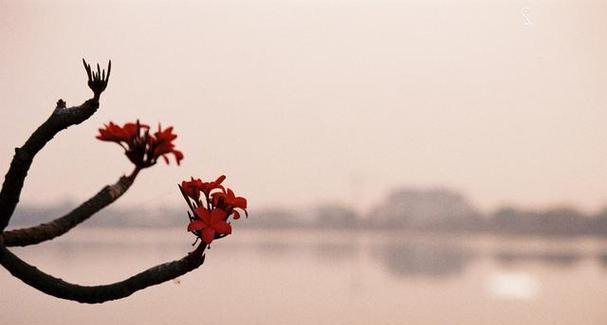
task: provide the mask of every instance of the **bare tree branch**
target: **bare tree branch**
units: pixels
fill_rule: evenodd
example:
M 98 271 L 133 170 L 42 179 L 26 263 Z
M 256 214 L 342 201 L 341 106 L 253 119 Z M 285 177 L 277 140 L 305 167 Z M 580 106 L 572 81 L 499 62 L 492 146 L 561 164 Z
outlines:
M 133 183 L 140 169 L 136 168 L 130 176 L 122 176 L 115 184 L 106 186 L 94 196 L 64 216 L 47 223 L 45 223 L 32 227 L 6 231 L 2 234 L 4 238 L 5 247 L 34 245 L 45 241 L 53 239 L 66 233 L 70 230 L 89 218 L 98 211 L 115 201 L 126 192 Z
M 101 70 L 99 64 L 97 64 L 97 72 L 91 69 L 90 65 L 83 59 L 82 61 L 85 69 L 87 73 L 88 81 L 88 85 L 90 89 L 94 91 L 95 98 L 99 98 L 100 94 L 106 89 L 109 78 L 111 71 L 111 59 L 108 64 L 107 76 L 105 70 Z
M 192 271 L 202 265 L 205 257 L 204 252 L 206 244 L 202 243 L 192 252 L 181 259 L 155 266 L 122 281 L 106 285 L 92 286 L 82 286 L 70 283 L 45 273 L 20 259 L 0 243 L 0 263 L 14 276 L 31 286 L 45 293 L 58 298 L 76 301 L 82 303 L 102 303 L 107 301 L 120 299 L 129 296 L 135 292 L 173 279 Z
M 99 99 L 100 95 L 106 87 L 109 75 L 109 69 L 105 80 L 100 77 L 90 76 L 90 66 L 87 70 L 89 82 L 89 86 L 94 93 L 94 97 L 86 101 L 80 106 L 66 108 L 66 103 L 62 100 L 58 100 L 56 108 L 51 115 L 43 124 L 38 127 L 22 147 L 15 149 L 15 154 L 5 178 L 0 195 L 0 231 L 4 230 L 8 224 L 18 202 L 25 178 L 35 156 L 56 134 L 72 125 L 79 124 L 86 120 L 95 113 L 99 106 Z M 85 69 L 87 65 L 85 62 Z
M 136 168 L 131 175 L 121 177 L 117 183 L 105 187 L 94 196 L 66 215 L 51 222 L 33 227 L 3 232 L 8 224 L 18 202 L 25 178 L 35 156 L 59 131 L 86 120 L 95 113 L 99 106 L 100 95 L 106 89 L 111 70 L 111 60 L 108 66 L 107 75 L 98 64 L 96 72 L 83 60 L 88 80 L 88 86 L 94 92 L 94 97 L 88 100 L 80 106 L 67 108 L 64 100 L 59 100 L 56 108 L 51 115 L 30 137 L 21 148 L 16 148 L 14 156 L 0 192 L 0 264 L 13 275 L 32 287 L 55 297 L 85 303 L 97 303 L 124 298 L 139 290 L 170 280 L 194 270 L 204 263 L 204 254 L 207 244 L 201 242 L 194 251 L 179 260 L 155 266 L 122 281 L 106 285 L 84 286 L 67 282 L 46 273 L 22 260 L 6 248 L 6 246 L 25 246 L 39 243 L 62 235 L 123 195 L 132 184 L 140 168 Z

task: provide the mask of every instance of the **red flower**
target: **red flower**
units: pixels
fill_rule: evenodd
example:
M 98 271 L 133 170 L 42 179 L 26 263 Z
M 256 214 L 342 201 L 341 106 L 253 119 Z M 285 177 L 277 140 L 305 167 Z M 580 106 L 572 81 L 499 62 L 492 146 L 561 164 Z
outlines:
M 191 198 L 197 201 L 199 200 L 200 196 L 200 189 L 203 185 L 203 182 L 199 179 L 194 179 L 192 176 L 190 181 L 182 181 L 181 186 L 181 188 L 186 195 Z
M 198 237 L 202 239 L 204 243 L 209 244 L 215 239 L 223 238 L 232 232 L 231 225 L 227 222 L 230 216 L 237 220 L 240 216 L 240 213 L 234 209 L 243 209 L 246 215 L 247 200 L 242 197 L 237 197 L 231 189 L 226 190 L 221 183 L 226 179 L 226 175 L 221 175 L 215 181 L 205 182 L 191 177 L 189 181 L 183 181 L 179 187 L 192 213 L 188 212 L 190 222 L 187 229 Z M 201 200 L 201 193 L 204 193 L 206 200 Z
M 232 229 L 230 224 L 226 222 L 227 216 L 226 212 L 220 209 L 215 209 L 210 212 L 206 207 L 199 207 L 194 211 L 197 218 L 190 222 L 187 229 L 193 232 L 201 232 L 201 238 L 206 244 L 210 244 L 215 238 L 216 234 L 226 235 L 231 234 Z
M 234 209 L 238 208 L 243 210 L 248 217 L 248 213 L 246 210 L 247 206 L 247 202 L 246 198 L 242 197 L 237 197 L 232 190 L 228 188 L 227 193 L 221 192 L 217 192 L 213 194 L 213 203 L 215 206 L 223 209 L 229 213 L 234 213 L 234 219 L 240 219 L 240 213 Z
M 200 189 L 207 197 L 208 198 L 212 190 L 219 189 L 223 192 L 225 192 L 225 191 L 224 187 L 220 184 L 226 179 L 226 175 L 220 175 L 215 181 L 207 182 L 202 182 Z
M 158 130 L 151 139 L 154 143 L 154 147 L 153 154 L 156 157 L 162 156 L 166 163 L 170 163 L 168 159 L 165 154 L 172 153 L 175 157 L 178 166 L 183 158 L 183 154 L 179 151 L 174 149 L 174 144 L 171 142 L 178 137 L 172 133 L 173 127 L 169 127 L 163 131 L 161 128 L 160 123 L 158 126 Z
M 174 154 L 178 166 L 184 157 L 181 151 L 175 150 L 173 140 L 178 136 L 172 133 L 173 128 L 169 127 L 163 131 L 159 125 L 158 131 L 152 135 L 149 132 L 149 126 L 144 124 L 140 124 L 138 120 L 136 123 L 127 123 L 121 127 L 111 122 L 100 129 L 97 138 L 98 140 L 114 142 L 123 147 L 128 158 L 132 162 L 139 168 L 145 168 L 156 164 L 158 158 L 162 157 L 168 165 L 167 154 Z
M 186 195 L 194 200 L 198 201 L 200 197 L 200 192 L 204 193 L 208 199 L 211 192 L 216 189 L 220 189 L 221 191 L 225 191 L 224 187 L 221 184 L 226 177 L 224 174 L 214 181 L 208 182 L 204 182 L 199 179 L 194 179 L 192 176 L 190 181 L 182 181 L 181 187 Z
M 138 124 L 132 123 L 126 123 L 123 128 L 111 122 L 109 124 L 105 125 L 105 129 L 99 129 L 100 134 L 96 138 L 103 141 L 108 141 L 120 143 L 121 142 L 128 142 L 132 139 L 137 136 L 139 128 L 149 129 L 149 126 L 145 125 Z

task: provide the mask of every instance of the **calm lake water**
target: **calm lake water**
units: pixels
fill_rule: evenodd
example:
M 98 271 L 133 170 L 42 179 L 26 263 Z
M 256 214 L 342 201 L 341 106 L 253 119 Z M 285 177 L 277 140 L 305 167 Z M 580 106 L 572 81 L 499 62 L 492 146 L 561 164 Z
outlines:
M 588 238 L 574 239 L 522 239 L 486 236 L 433 236 L 405 233 L 305 231 L 258 231 L 237 229 L 234 234 L 214 244 L 201 268 L 178 279 L 137 293 L 126 299 L 99 305 L 85 305 L 49 297 L 25 285 L 4 270 L 0 271 L 0 324 L 225 324 L 556 324 L 607 324 L 607 241 Z M 17 254 L 44 270 L 67 280 L 88 284 L 100 284 L 120 280 L 150 266 L 180 257 L 191 248 L 190 235 L 181 230 L 153 230 L 79 229 L 61 239 L 36 247 L 13 249 Z

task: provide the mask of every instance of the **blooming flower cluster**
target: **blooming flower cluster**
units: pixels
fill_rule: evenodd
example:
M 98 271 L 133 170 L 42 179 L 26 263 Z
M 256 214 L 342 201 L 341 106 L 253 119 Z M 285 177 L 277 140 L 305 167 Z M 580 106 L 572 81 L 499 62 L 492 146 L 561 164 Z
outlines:
M 236 196 L 230 188 L 225 188 L 221 183 L 227 178 L 222 175 L 214 181 L 204 182 L 199 179 L 195 179 L 192 177 L 190 181 L 183 181 L 179 187 L 191 211 L 188 214 L 190 221 L 187 230 L 193 233 L 206 244 L 210 245 L 213 240 L 227 236 L 232 233 L 232 228 L 228 220 L 229 218 L 240 219 L 240 211 L 243 211 L 248 217 L 247 208 L 247 201 L 245 198 Z
M 149 125 L 141 124 L 138 119 L 136 123 L 126 123 L 122 127 L 111 122 L 100 129 L 96 139 L 103 141 L 115 142 L 125 149 L 125 153 L 129 160 L 139 168 L 146 168 L 156 164 L 158 158 L 162 157 L 168 165 L 169 161 L 167 154 L 173 154 L 178 165 L 184 157 L 183 153 L 179 150 L 175 150 L 173 141 L 178 136 L 172 133 L 174 127 L 169 127 L 163 130 L 159 123 L 158 131 L 151 134 Z

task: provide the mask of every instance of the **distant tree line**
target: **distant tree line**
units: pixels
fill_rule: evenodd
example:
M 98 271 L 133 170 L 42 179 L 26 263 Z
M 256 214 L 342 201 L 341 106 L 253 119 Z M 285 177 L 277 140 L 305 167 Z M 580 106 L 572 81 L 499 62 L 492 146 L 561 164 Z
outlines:
M 480 232 L 529 235 L 607 235 L 607 208 L 596 214 L 588 214 L 571 207 L 553 207 L 545 209 L 525 209 L 508 206 L 500 208 L 491 213 L 482 213 L 476 208 L 460 193 L 446 189 L 437 189 L 423 190 L 412 188 L 401 188 L 392 192 L 382 201 L 365 214 L 360 214 L 343 204 L 324 204 L 303 214 L 281 209 L 265 210 L 255 214 L 260 216 L 247 225 L 253 227 L 293 227 L 343 229 L 371 229 L 384 230 L 395 229 L 442 232 Z
M 291 210 L 281 207 L 252 211 L 248 223 L 238 226 L 252 228 L 278 229 L 287 228 L 333 229 L 354 230 L 358 229 L 377 230 L 389 230 L 394 229 L 441 232 L 480 232 L 529 235 L 607 235 L 607 208 L 595 214 L 588 214 L 571 207 L 555 207 L 544 209 L 525 209 L 508 206 L 499 208 L 489 213 L 482 213 L 464 196 L 456 191 L 445 189 L 422 190 L 414 188 L 401 188 L 391 192 L 387 197 L 365 213 L 360 213 L 345 204 L 335 203 L 324 203 L 307 210 Z M 109 208 L 99 212 L 100 216 L 87 222 L 82 226 L 121 227 L 183 227 L 183 209 L 171 208 L 167 208 L 144 211 L 140 208 L 118 209 Z M 17 210 L 14 217 L 18 224 L 32 224 L 43 222 L 38 216 L 59 215 L 70 207 L 69 202 L 65 205 L 42 209 L 34 207 L 25 207 Z

